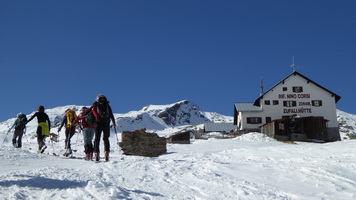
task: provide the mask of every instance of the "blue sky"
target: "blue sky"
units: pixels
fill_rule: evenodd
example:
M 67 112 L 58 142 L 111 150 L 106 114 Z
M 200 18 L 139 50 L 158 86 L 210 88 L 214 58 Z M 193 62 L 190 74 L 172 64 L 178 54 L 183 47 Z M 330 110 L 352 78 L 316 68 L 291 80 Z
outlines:
M 212 0 L 182 0 L 178 1 L 158 0 L 132 0 L 128 1 L 114 0 L 99 1 L 87 0 L 40 0 L 23 1 L 1 0 L 0 5 L 0 85 L 2 110 L 0 114 L 0 121 L 13 117 L 20 112 L 27 114 L 35 110 L 39 104 L 49 108 L 67 105 L 90 105 L 100 92 L 107 96 L 115 113 L 125 113 L 132 110 L 137 110 L 149 104 L 160 105 L 187 99 L 196 104 L 203 110 L 233 116 L 233 103 L 238 102 L 253 102 L 259 95 L 260 78 L 263 77 L 266 91 L 291 73 L 292 56 L 296 65 L 301 66 L 297 71 L 342 97 L 336 106 L 342 110 L 356 115 L 355 97 L 356 47 L 356 1 L 306 0 L 293 1 L 275 0 L 268 1 Z

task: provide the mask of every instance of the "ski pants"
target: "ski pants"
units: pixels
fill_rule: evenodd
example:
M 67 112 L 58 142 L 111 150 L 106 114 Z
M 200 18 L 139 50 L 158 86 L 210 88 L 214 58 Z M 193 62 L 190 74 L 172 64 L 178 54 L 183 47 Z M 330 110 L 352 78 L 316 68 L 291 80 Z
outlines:
M 12 141 L 13 145 L 17 147 L 17 148 L 21 148 L 22 146 L 22 142 L 23 130 L 17 130 L 15 129 Z
M 93 139 L 95 132 L 95 128 L 83 128 L 84 145 L 85 153 L 93 153 L 94 148 L 93 147 Z
M 99 145 L 100 145 L 101 132 L 103 132 L 103 137 L 104 147 L 106 152 L 110 152 L 110 144 L 109 140 L 110 134 L 110 123 L 104 122 L 98 122 L 95 133 L 94 150 L 95 153 L 99 153 L 100 151 Z
M 41 150 L 44 145 L 45 147 L 45 139 L 47 136 L 42 134 L 42 128 L 43 127 L 39 126 L 37 128 L 36 134 L 37 132 L 37 140 L 39 147 L 38 149 Z
M 71 127 L 66 127 L 65 132 L 65 149 L 71 149 L 71 143 L 70 141 L 73 136 L 75 133 L 75 126 L 69 126 Z

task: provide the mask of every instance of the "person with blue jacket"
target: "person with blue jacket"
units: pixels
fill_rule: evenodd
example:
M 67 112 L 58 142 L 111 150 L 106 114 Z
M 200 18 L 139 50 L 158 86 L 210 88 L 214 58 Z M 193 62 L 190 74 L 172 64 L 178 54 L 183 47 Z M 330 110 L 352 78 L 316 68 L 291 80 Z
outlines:
M 26 128 L 27 119 L 25 114 L 18 113 L 17 118 L 14 123 L 10 128 L 8 131 L 9 133 L 14 127 L 14 133 L 12 141 L 12 143 L 15 148 L 21 148 L 22 146 L 22 137 L 25 132 Z

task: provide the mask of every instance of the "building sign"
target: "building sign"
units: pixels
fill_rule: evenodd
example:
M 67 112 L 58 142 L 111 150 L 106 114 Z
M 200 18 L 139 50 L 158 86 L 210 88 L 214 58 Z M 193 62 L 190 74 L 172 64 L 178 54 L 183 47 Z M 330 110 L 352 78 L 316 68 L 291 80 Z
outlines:
M 288 108 L 290 109 L 283 109 L 283 113 L 289 113 L 294 114 L 303 113 L 301 114 L 306 113 L 312 113 L 312 109 L 310 108 L 298 108 L 292 109 Z
M 298 102 L 295 102 L 295 104 L 286 104 L 288 105 L 294 105 L 299 107 L 301 108 L 284 108 L 283 111 L 284 114 L 297 114 L 312 113 L 312 108 L 307 108 L 313 105 L 311 103 L 310 101 L 305 101 L 311 98 L 311 95 L 309 94 L 301 93 L 299 94 L 278 94 L 278 99 L 293 100 L 302 100 Z M 290 107 L 292 106 L 288 106 Z
M 310 99 L 310 96 L 312 95 L 308 94 L 279 94 L 278 97 L 280 99 Z

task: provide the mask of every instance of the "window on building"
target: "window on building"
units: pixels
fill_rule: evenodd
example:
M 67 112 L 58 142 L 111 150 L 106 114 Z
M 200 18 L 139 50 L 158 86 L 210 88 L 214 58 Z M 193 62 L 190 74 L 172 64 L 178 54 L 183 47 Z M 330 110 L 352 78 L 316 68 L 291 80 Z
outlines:
M 264 103 L 265 101 L 265 105 L 270 105 L 270 100 L 265 100 Z
M 273 105 L 279 105 L 279 101 L 277 100 L 273 100 Z
M 295 86 L 297 87 L 293 87 L 293 92 L 295 93 L 299 93 L 303 92 L 303 87 L 299 86 Z
M 287 87 L 283 87 L 283 91 L 287 91 Z
M 262 122 L 262 118 L 260 117 L 247 117 L 247 124 L 261 124 Z
M 296 105 L 296 101 L 283 101 L 283 106 L 286 107 L 295 107 Z
M 278 126 L 279 126 L 279 130 L 285 130 L 285 125 L 283 123 L 279 123 Z
M 271 122 L 272 121 L 271 117 L 266 117 L 266 123 Z
M 313 100 L 312 102 L 312 106 L 318 107 L 322 106 L 322 101 L 320 100 Z

